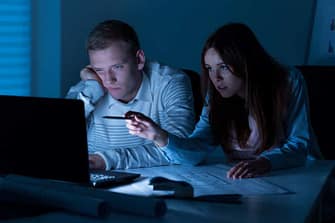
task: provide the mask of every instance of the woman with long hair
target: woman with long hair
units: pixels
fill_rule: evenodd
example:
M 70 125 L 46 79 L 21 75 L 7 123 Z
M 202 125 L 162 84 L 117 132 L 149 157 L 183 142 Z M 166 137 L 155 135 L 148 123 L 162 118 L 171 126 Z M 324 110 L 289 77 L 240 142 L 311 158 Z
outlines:
M 193 133 L 186 139 L 174 136 L 156 125 L 153 121 L 139 113 L 129 111 L 126 115 L 131 118 L 126 122 L 130 133 L 152 140 L 167 154 L 170 159 L 179 164 L 189 163 L 196 164 L 202 161 L 217 145 L 221 146 L 229 160 L 236 162 L 226 175 L 231 178 L 241 178 L 254 177 L 272 170 L 303 165 L 307 157 L 312 159 L 321 157 L 317 143 L 310 123 L 307 91 L 303 77 L 298 70 L 284 66 L 279 63 L 265 51 L 250 28 L 244 24 L 238 23 L 231 23 L 221 27 L 208 38 L 204 46 L 201 57 L 202 73 L 202 90 L 205 100 L 202 114 Z

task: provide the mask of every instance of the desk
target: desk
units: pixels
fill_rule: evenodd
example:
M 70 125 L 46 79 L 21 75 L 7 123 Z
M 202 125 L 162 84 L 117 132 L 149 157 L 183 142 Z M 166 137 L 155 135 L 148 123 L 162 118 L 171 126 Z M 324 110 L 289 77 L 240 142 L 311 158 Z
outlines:
M 185 221 L 194 223 L 213 222 L 236 222 L 240 223 L 247 222 L 270 222 L 272 223 L 293 222 L 297 223 L 302 222 L 317 222 L 320 209 L 320 200 L 325 194 L 325 190 L 329 176 L 333 170 L 335 165 L 335 161 L 315 161 L 309 163 L 303 167 L 273 172 L 263 178 L 278 185 L 283 185 L 290 190 L 297 193 L 291 194 L 252 196 L 243 198 L 242 204 L 209 203 L 184 200 L 167 200 L 168 211 L 164 217 L 160 218 L 154 218 L 131 215 L 125 215 L 117 213 L 112 213 L 105 219 L 90 218 L 63 212 L 55 212 L 31 218 L 17 219 L 9 220 L 5 222 L 46 222 L 50 223 L 55 222 L 143 222 L 181 222 Z M 165 167 L 159 167 L 163 172 Z M 180 166 L 175 166 L 175 168 L 180 168 Z

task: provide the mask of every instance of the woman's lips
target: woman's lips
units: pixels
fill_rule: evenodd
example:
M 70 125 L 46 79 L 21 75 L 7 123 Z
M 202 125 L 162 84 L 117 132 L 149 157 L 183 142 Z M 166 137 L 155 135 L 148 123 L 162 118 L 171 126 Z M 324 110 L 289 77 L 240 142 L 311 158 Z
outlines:
M 227 88 L 227 86 L 218 86 L 217 89 L 220 90 L 226 90 Z

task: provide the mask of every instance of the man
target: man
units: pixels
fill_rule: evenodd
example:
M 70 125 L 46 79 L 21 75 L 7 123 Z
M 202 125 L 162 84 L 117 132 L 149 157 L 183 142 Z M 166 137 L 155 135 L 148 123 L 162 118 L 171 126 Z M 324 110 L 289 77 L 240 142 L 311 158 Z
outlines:
M 87 48 L 90 64 L 80 71 L 81 82 L 70 88 L 66 98 L 76 98 L 84 101 L 87 121 L 88 140 L 90 168 L 95 169 L 120 169 L 166 165 L 171 164 L 170 160 L 163 150 L 148 140 L 129 134 L 125 120 L 105 118 L 103 116 L 123 116 L 129 110 L 140 112 L 148 116 L 165 129 L 178 136 L 185 137 L 191 133 L 194 127 L 194 115 L 192 90 L 190 82 L 187 76 L 181 72 L 155 62 L 146 62 L 144 51 L 140 47 L 139 41 L 136 33 L 132 27 L 125 23 L 117 20 L 109 20 L 98 24 L 89 35 L 87 43 Z

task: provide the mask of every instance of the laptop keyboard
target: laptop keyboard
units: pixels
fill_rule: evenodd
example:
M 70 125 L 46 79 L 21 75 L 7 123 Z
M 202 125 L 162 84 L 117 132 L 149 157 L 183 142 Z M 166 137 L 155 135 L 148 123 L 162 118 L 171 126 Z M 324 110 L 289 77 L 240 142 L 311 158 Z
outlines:
M 94 187 L 102 187 L 111 186 L 123 183 L 128 183 L 132 181 L 134 179 L 140 176 L 140 174 L 124 172 L 112 171 L 91 171 L 90 173 L 90 177 L 91 185 Z
M 115 179 L 115 176 L 107 175 L 103 174 L 99 174 L 91 173 L 90 176 L 90 180 L 92 181 L 107 180 Z
M 90 173 L 90 180 L 93 186 L 95 186 L 95 187 L 100 185 L 109 183 L 110 182 L 114 182 L 116 177 L 112 175 L 101 174 L 99 173 Z

